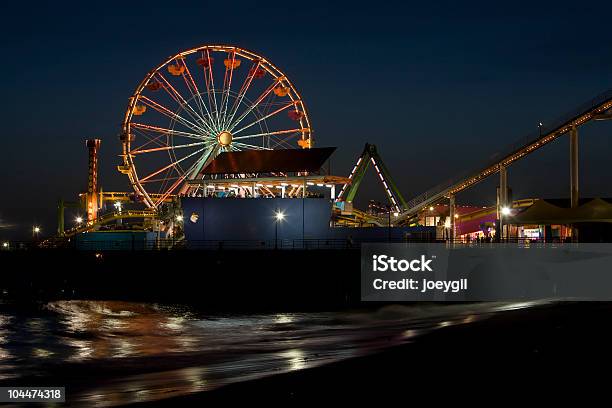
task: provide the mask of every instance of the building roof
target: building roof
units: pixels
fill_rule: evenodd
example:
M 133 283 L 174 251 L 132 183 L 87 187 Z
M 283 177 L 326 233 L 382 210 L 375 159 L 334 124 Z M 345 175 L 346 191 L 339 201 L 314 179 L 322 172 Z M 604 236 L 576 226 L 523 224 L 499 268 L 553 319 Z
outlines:
M 514 225 L 539 224 L 543 225 L 550 224 L 570 224 L 584 222 L 612 222 L 612 204 L 606 199 L 597 198 L 581 200 L 582 204 L 575 208 L 562 207 L 554 204 L 555 200 L 538 200 L 531 206 L 523 210 L 512 216 L 507 217 L 506 222 Z
M 298 149 L 262 150 L 256 150 L 229 152 L 223 152 L 216 157 L 203 171 L 204 174 L 238 174 L 242 173 L 297 172 L 303 171 L 312 172 L 318 171 L 329 158 L 336 149 L 335 147 L 326 147 L 322 148 Z

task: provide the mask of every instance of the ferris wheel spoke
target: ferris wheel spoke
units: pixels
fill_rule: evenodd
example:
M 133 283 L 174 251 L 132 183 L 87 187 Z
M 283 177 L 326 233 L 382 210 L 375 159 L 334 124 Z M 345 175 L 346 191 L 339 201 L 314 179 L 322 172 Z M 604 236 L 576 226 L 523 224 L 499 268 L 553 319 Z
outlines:
M 161 147 L 145 149 L 138 149 L 128 152 L 133 155 L 160 151 L 164 151 L 173 150 L 192 147 L 198 146 L 209 145 L 215 142 L 211 141 L 208 141 L 206 142 L 199 142 L 191 143 L 180 145 L 172 145 Z
M 271 96 L 271 100 L 268 102 L 266 107 L 265 108 L 265 112 L 266 114 L 274 107 L 272 106 L 278 105 L 278 102 L 276 102 L 277 98 L 277 96 L 276 94 L 272 94 Z M 291 101 L 293 102 L 297 101 L 292 98 L 291 97 Z
M 166 198 L 172 194 L 181 183 L 185 180 L 186 176 L 186 174 L 182 174 L 184 175 L 179 176 L 175 181 L 158 199 L 155 203 L 155 206 L 157 206 L 163 202 Z
M 292 102 L 280 108 L 273 112 L 268 114 L 249 124 L 236 131 L 232 131 L 232 134 L 235 135 L 255 125 L 260 122 L 269 118 L 289 108 L 290 107 L 294 106 L 300 101 L 292 101 Z
M 223 88 L 222 92 L 221 109 L 222 109 L 220 122 L 219 124 L 222 130 L 226 125 L 228 107 L 232 81 L 233 77 L 234 66 L 236 61 L 236 55 L 235 51 L 231 51 L 231 63 L 226 65 Z
M 159 174 L 164 171 L 174 167 L 179 163 L 189 158 L 194 156 L 199 153 L 200 153 L 206 149 L 204 148 L 197 150 L 186 156 L 154 172 L 139 180 L 140 182 L 145 181 Z
M 140 135 L 144 137 L 148 140 L 140 146 L 138 148 L 142 149 L 143 148 L 149 145 L 155 144 L 156 145 L 161 147 L 166 146 L 168 145 L 159 139 L 163 138 L 165 136 L 164 134 L 160 134 L 157 136 L 153 137 L 140 129 L 134 127 L 133 129 L 135 134 Z
M 200 175 L 202 170 L 208 166 L 212 160 L 214 160 L 219 153 L 222 149 L 222 145 L 216 144 L 209 147 L 206 151 L 190 168 L 186 173 L 185 171 L 185 177 L 191 180 L 198 178 Z M 189 186 L 185 185 L 181 190 L 181 193 L 185 193 L 189 190 Z
M 184 173 L 179 175 L 174 182 L 158 200 L 155 204 L 156 206 L 163 202 L 168 196 L 174 192 L 185 179 L 187 179 L 190 174 L 194 172 L 194 170 L 202 159 L 209 154 L 204 154 L 203 157 L 191 165 Z M 183 188 L 185 191 L 187 189 Z
M 273 140 L 274 144 L 271 148 L 271 149 L 280 148 L 278 147 L 292 148 L 291 144 L 289 144 L 286 140 L 278 139 L 277 140 Z
M 201 115 L 204 117 L 208 117 L 212 120 L 212 116 L 209 111 L 203 99 L 195 81 L 185 61 L 183 59 L 183 65 L 185 69 L 182 76 L 188 88 L 192 94 L 192 98 L 198 103 Z M 205 109 L 206 113 L 203 113 Z
M 191 139 L 202 140 L 217 140 L 211 136 L 181 131 L 154 126 L 138 123 L 132 122 L 131 126 L 141 130 L 145 130 L 157 133 L 161 133 L 162 135 L 173 136 L 178 136 L 187 138 Z
M 215 117 L 216 121 L 217 131 L 220 131 L 218 124 L 219 116 L 217 101 L 215 90 L 214 77 L 212 70 L 212 60 L 210 55 L 210 51 L 206 48 L 206 58 L 208 61 L 208 66 L 204 68 L 204 77 L 207 90 L 207 96 L 211 112 L 213 111 L 213 103 L 214 105 L 214 109 Z M 204 51 L 202 54 L 204 58 Z
M 146 184 L 150 184 L 164 182 L 175 180 L 181 177 L 179 176 L 174 176 L 172 177 L 168 177 L 152 179 L 149 179 L 140 183 Z
M 177 113 L 172 111 L 160 104 L 152 100 L 145 96 L 140 95 L 140 98 L 144 104 L 154 109 L 158 112 L 192 130 L 199 133 L 201 135 L 209 134 L 209 131 L 186 119 Z
M 271 85 L 268 86 L 260 96 L 256 99 L 254 103 L 243 112 L 234 122 L 229 125 L 229 130 L 231 131 L 233 129 L 253 111 L 266 97 L 270 95 L 273 90 L 280 81 L 280 77 L 274 80 Z
M 176 63 L 182 65 L 183 69 L 181 76 L 189 93 L 191 96 L 185 100 L 189 101 L 193 100 L 195 104 L 198 109 L 199 117 L 206 118 L 207 116 L 204 112 L 199 97 L 198 99 L 199 93 L 197 87 L 194 82 L 184 58 L 179 58 Z
M 158 80 L 163 84 L 163 88 L 170 97 L 182 108 L 191 116 L 191 118 L 197 122 L 201 122 L 204 124 L 209 125 L 204 118 L 203 114 L 201 115 L 196 112 L 183 96 L 166 78 L 161 72 L 157 71 L 156 73 Z M 192 92 L 189 85 L 187 83 L 187 87 L 191 94 Z M 182 75 L 184 78 L 184 70 Z
M 173 178 L 171 176 L 173 173 L 174 169 L 168 169 L 162 177 L 161 182 L 161 183 L 158 188 L 158 194 L 164 191 L 167 186 L 169 181 Z
M 295 133 L 300 133 L 308 130 L 309 129 L 302 128 L 300 129 L 296 129 L 284 130 L 269 132 L 261 133 L 257 134 L 247 135 L 236 137 L 233 138 L 233 140 L 238 140 L 259 137 L 272 136 L 277 135 Z
M 233 142 L 232 145 L 233 147 L 234 145 L 243 148 L 257 150 L 272 150 L 272 149 L 261 146 L 237 142 Z
M 251 70 L 245 79 L 245 80 L 230 110 L 230 114 L 226 121 L 226 127 L 231 123 L 247 92 L 261 64 L 261 60 L 257 60 L 256 64 Z
M 156 74 L 159 80 L 164 84 L 163 88 L 174 101 L 188 114 L 198 127 L 199 127 L 198 121 L 210 132 L 215 133 L 213 129 L 203 116 L 200 116 L 187 101 L 172 85 L 165 77 L 165 76 L 158 71 Z
M 166 198 L 170 196 L 179 185 L 184 181 L 185 177 L 184 175 L 178 178 L 172 185 L 172 186 L 167 189 L 158 199 L 155 203 L 154 203 L 156 207 L 160 205 Z
M 139 99 L 142 100 L 145 105 L 149 106 L 157 111 L 174 120 L 180 123 L 184 126 L 196 132 L 199 132 L 200 138 L 202 138 L 206 135 L 212 133 L 205 129 L 200 127 L 192 122 L 186 119 L 174 112 L 159 104 L 145 96 L 141 95 Z

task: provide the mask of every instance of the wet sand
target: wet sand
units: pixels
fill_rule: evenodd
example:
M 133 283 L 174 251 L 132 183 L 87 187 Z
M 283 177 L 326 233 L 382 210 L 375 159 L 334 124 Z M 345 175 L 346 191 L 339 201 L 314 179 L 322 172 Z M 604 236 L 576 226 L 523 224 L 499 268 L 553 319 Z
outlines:
M 379 401 L 402 400 L 406 402 L 425 399 L 432 403 L 465 401 L 469 402 L 482 401 L 495 406 L 500 402 L 516 401 L 527 403 L 532 397 L 545 398 L 548 402 L 580 393 L 586 381 L 591 389 L 581 396 L 585 398 L 606 391 L 610 386 L 597 386 L 605 378 L 612 359 L 612 303 L 563 303 L 507 312 L 467 325 L 449 326 L 415 338 L 411 343 L 392 347 L 376 354 L 351 359 L 327 365 L 230 385 L 211 391 L 158 401 L 165 406 L 185 406 L 242 401 L 270 403 L 321 403 L 332 400 L 362 403 L 374 398 Z

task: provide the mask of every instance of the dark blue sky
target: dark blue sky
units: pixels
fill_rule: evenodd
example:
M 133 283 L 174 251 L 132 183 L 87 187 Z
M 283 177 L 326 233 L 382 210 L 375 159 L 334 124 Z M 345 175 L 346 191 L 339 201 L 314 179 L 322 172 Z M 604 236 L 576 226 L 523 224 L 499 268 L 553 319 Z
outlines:
M 4 7 L 0 22 L 1 46 L 0 83 L 2 91 L 0 168 L 1 180 L 0 222 L 14 227 L 0 229 L 0 237 L 27 234 L 34 223 L 41 223 L 47 233 L 55 230 L 55 201 L 61 196 L 69 200 L 86 187 L 86 154 L 84 138 L 102 138 L 101 184 L 105 190 L 128 190 L 127 179 L 115 171 L 120 146 L 117 136 L 128 98 L 145 74 L 166 57 L 186 48 L 214 42 L 233 44 L 256 51 L 283 69 L 299 88 L 309 109 L 318 146 L 339 146 L 333 162 L 333 172 L 347 175 L 366 141 L 377 145 L 407 199 L 460 171 L 477 165 L 498 149 L 537 128 L 537 123 L 557 116 L 612 86 L 612 42 L 609 35 L 611 4 L 553 2 L 537 5 L 526 3 L 434 3 L 349 2 L 332 4 L 311 2 L 195 2 L 150 1 L 90 4 L 12 2 Z M 567 138 L 563 139 L 510 169 L 509 180 L 516 197 L 568 195 Z M 611 196 L 608 139 L 612 127 L 605 123 L 584 127 L 581 142 L 581 179 L 584 195 Z M 494 179 L 459 197 L 459 201 L 486 204 L 494 203 Z M 362 205 L 370 198 L 383 199 L 382 190 L 370 176 L 360 195 Z

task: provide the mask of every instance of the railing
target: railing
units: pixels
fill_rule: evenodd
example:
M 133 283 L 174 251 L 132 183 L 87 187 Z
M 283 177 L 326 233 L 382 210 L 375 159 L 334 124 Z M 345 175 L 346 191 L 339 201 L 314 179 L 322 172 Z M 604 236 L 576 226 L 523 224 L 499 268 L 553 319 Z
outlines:
M 512 237 L 507 237 L 496 241 L 494 238 L 489 239 L 473 240 L 460 239 L 450 240 L 445 240 L 446 243 L 456 245 L 475 246 L 479 246 L 507 244 L 517 244 L 523 246 L 528 245 L 551 244 L 574 244 L 569 238 L 564 238 L 554 237 L 545 239 L 545 238 Z
M 213 240 L 191 241 L 166 239 L 158 240 L 122 240 L 65 242 L 61 243 L 57 242 L 54 246 L 41 247 L 39 242 L 25 241 L 6 241 L 8 245 L 0 247 L 0 252 L 15 251 L 75 250 L 84 251 L 170 251 L 193 250 L 215 251 L 234 250 L 344 250 L 359 249 L 363 243 L 443 243 L 456 246 L 478 246 L 515 245 L 524 246 L 544 244 L 572 244 L 568 239 L 552 238 L 547 239 L 537 238 L 510 237 L 497 241 L 493 239 L 474 240 L 468 241 L 464 239 L 448 240 L 436 240 L 426 235 L 401 238 L 335 239 L 319 239 L 289 240 L 285 239 L 273 240 Z
M 399 243 L 404 242 L 431 242 L 430 235 L 417 236 L 400 239 L 394 238 L 390 240 L 386 238 L 366 239 L 303 239 L 290 240 L 286 239 L 270 240 L 194 240 L 190 241 L 166 239 L 156 240 L 119 240 L 91 241 L 84 240 L 56 242 L 52 245 L 42 246 L 40 242 L 24 241 L 10 241 L 6 247 L 0 247 L 0 252 L 9 251 L 38 250 L 55 250 L 59 249 L 89 251 L 141 251 L 212 250 L 216 251 L 229 250 L 321 250 L 334 249 L 359 249 L 362 243 L 389 242 Z

